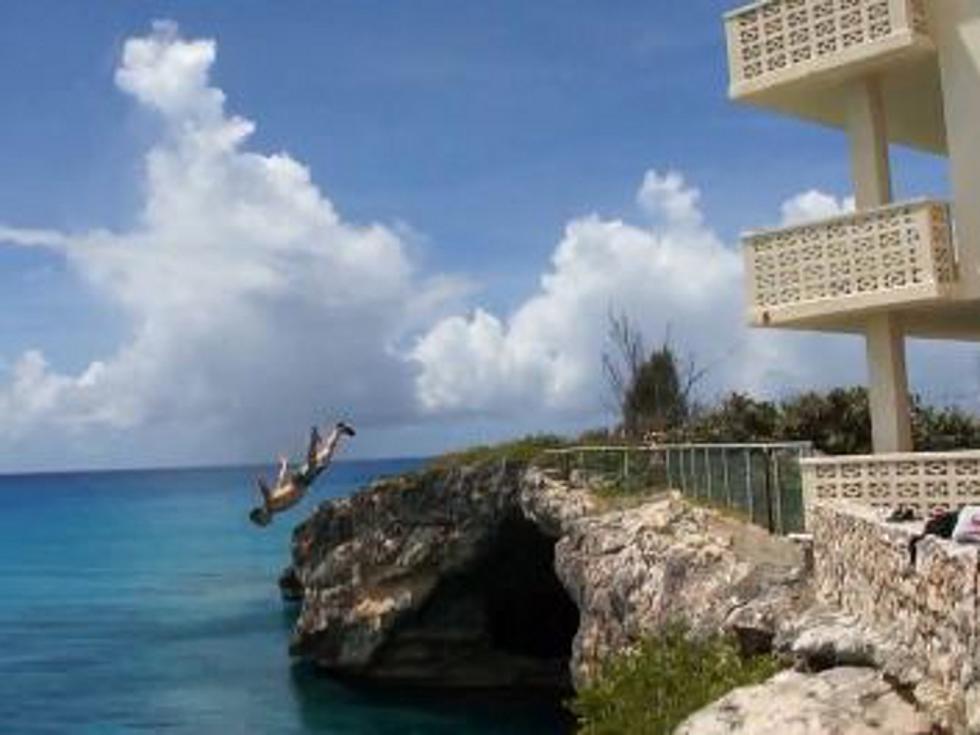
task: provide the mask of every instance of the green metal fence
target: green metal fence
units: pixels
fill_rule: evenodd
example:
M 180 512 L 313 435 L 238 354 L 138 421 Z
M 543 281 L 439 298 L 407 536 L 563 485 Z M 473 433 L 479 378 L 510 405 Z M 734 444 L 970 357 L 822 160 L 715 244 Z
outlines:
M 572 447 L 547 452 L 544 461 L 567 478 L 577 471 L 618 493 L 627 494 L 660 489 L 674 489 L 695 500 L 736 511 L 751 521 L 779 534 L 802 531 L 804 527 L 802 489 L 799 459 L 812 455 L 812 445 L 807 442 L 785 442 L 781 443 L 676 444 L 651 447 L 608 446 L 596 447 Z

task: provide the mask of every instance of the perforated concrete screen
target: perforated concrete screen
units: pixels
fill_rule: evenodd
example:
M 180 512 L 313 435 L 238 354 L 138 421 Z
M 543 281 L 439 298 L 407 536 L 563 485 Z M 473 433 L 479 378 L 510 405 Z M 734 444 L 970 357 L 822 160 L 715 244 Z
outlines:
M 905 304 L 911 300 L 941 298 L 944 294 L 944 286 L 953 283 L 956 274 L 953 245 L 947 205 L 936 201 L 919 201 L 884 207 L 804 225 L 768 231 L 748 236 L 744 241 L 749 279 L 748 300 L 752 322 L 765 324 L 892 303 Z

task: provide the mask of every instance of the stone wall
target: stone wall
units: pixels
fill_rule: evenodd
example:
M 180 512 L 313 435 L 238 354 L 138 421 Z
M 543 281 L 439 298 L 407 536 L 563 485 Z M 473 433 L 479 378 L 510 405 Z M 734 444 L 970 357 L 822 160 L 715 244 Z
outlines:
M 980 549 L 929 536 L 917 544 L 916 562 L 912 565 L 908 543 L 922 528 L 922 523 L 889 523 L 883 520 L 881 511 L 837 500 L 834 504 L 816 503 L 808 508 L 808 529 L 813 533 L 816 594 L 821 601 L 846 611 L 875 634 L 878 661 L 887 674 L 913 689 L 918 699 L 952 723 L 967 722 L 968 703 L 978 672 L 978 573 L 980 569 Z

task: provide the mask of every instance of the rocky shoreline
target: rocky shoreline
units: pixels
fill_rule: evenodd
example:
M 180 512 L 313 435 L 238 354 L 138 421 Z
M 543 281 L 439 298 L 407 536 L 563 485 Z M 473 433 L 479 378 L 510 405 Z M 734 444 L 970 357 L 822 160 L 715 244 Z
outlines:
M 592 679 L 605 657 L 621 651 L 673 621 L 682 620 L 695 632 L 731 631 L 746 652 L 778 651 L 792 667 L 762 685 L 738 690 L 692 716 L 677 732 L 685 735 L 764 732 L 929 733 L 930 723 L 904 691 L 893 688 L 867 653 L 867 636 L 856 632 L 842 613 L 816 605 L 807 559 L 796 544 L 667 493 L 622 509 L 591 493 L 586 482 L 562 481 L 542 470 L 499 461 L 384 479 L 350 497 L 321 504 L 294 532 L 291 565 L 279 580 L 284 597 L 301 603 L 290 651 L 343 678 L 445 687 L 538 689 L 563 693 Z

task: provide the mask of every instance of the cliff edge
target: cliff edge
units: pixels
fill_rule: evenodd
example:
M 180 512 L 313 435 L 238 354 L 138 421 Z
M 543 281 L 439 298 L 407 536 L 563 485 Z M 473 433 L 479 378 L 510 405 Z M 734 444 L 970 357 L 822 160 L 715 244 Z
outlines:
M 696 629 L 730 629 L 752 650 L 768 650 L 778 622 L 810 604 L 801 554 L 792 544 L 666 493 L 619 511 L 581 485 L 559 481 L 541 470 L 500 462 L 383 479 L 351 497 L 322 504 L 293 534 L 293 563 L 282 579 L 284 594 L 302 600 L 290 651 L 338 675 L 444 686 L 533 686 L 566 688 L 593 675 L 601 660 L 672 620 L 684 619 Z

